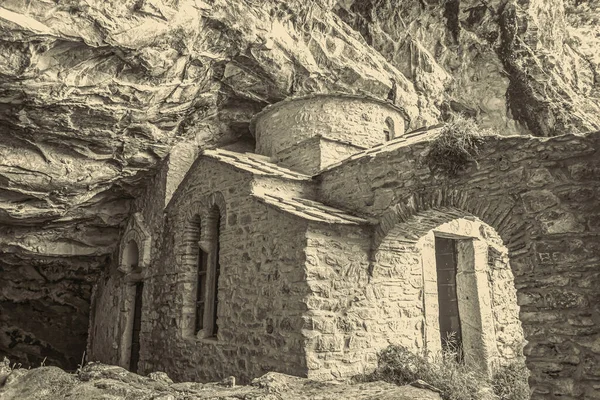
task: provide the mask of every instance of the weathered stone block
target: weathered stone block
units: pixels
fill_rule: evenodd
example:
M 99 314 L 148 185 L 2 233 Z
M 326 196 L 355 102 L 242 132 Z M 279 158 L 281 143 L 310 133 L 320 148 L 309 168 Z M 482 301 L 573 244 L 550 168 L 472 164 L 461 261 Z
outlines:
M 548 190 L 533 190 L 535 191 L 530 191 L 523 194 L 521 196 L 526 210 L 531 213 L 536 213 L 543 210 L 547 209 L 556 205 L 560 202 L 557 196 Z
M 585 232 L 585 226 L 577 220 L 574 214 L 563 210 L 551 210 L 539 214 L 537 218 L 541 223 L 542 228 L 544 232 L 549 234 L 572 233 Z

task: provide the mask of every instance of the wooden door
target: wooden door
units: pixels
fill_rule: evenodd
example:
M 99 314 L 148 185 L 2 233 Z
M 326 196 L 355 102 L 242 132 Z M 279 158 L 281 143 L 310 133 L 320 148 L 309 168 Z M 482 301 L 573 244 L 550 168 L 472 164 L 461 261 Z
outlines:
M 436 264 L 439 308 L 439 324 L 443 350 L 459 350 L 462 347 L 462 338 L 456 285 L 457 261 L 456 240 L 437 237 L 435 239 Z M 450 344 L 448 338 L 453 338 Z M 458 358 L 462 357 L 459 351 Z

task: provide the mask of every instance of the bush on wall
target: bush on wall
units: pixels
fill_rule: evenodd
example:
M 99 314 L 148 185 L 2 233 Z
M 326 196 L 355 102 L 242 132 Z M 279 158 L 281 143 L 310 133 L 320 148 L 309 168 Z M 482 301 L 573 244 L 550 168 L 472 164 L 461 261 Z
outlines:
M 476 161 L 476 157 L 479 153 L 479 149 L 484 141 L 484 137 L 497 134 L 489 129 L 483 129 L 479 128 L 475 121 L 461 116 L 457 116 L 450 122 L 443 126 L 439 135 L 431 142 L 430 149 L 425 160 L 427 164 L 433 172 L 441 172 L 451 176 L 455 176 L 460 172 L 467 168 L 470 162 Z

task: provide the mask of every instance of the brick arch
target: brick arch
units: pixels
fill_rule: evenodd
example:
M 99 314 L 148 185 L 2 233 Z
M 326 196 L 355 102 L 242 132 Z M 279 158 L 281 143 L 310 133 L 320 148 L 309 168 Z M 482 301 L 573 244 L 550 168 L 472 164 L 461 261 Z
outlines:
M 130 242 L 134 242 L 138 250 L 138 267 L 144 269 L 149 266 L 151 259 L 151 236 L 146 227 L 143 217 L 140 213 L 136 213 L 131 216 L 125 229 L 125 232 L 121 239 L 119 250 L 119 262 L 118 269 L 125 273 L 131 273 L 131 268 L 126 262 L 128 246 L 130 246 Z
M 219 220 L 222 226 L 226 220 L 226 211 L 227 211 L 225 199 L 221 192 L 214 192 L 206 198 L 206 206 L 202 215 L 203 227 L 202 232 L 202 242 L 208 252 L 211 240 L 217 240 L 213 236 L 217 230 L 215 226 L 216 221 Z
M 185 212 L 182 223 L 181 230 L 178 231 L 178 237 L 176 241 L 180 250 L 181 263 L 184 268 L 189 264 L 193 266 L 198 253 L 197 245 L 201 238 L 201 224 L 203 219 L 202 217 L 206 207 L 204 201 L 197 200 L 188 207 Z
M 391 206 L 384 212 L 375 228 L 374 241 L 374 248 L 378 247 L 387 235 L 393 231 L 398 232 L 413 232 L 412 236 L 405 238 L 409 240 L 416 240 L 425 233 L 436 226 L 456 218 L 476 217 L 495 229 L 509 250 L 509 254 L 520 251 L 527 246 L 527 236 L 535 222 L 525 216 L 522 206 L 510 197 L 492 198 L 488 201 L 483 201 L 468 191 L 454 190 L 443 188 L 434 191 L 414 193 L 409 197 Z
M 210 211 L 217 207 L 220 213 L 222 219 L 226 219 L 226 208 L 227 210 L 225 198 L 221 192 L 214 192 L 208 196 L 206 203 L 206 209 Z
M 206 199 L 197 199 L 186 208 L 185 213 L 183 217 L 183 223 L 188 224 L 193 220 L 200 217 L 203 213 L 206 208 Z
M 190 260 L 194 257 L 194 244 L 198 243 L 200 237 L 202 216 L 206 207 L 206 199 L 196 199 L 186 208 L 184 213 L 176 217 L 178 226 L 181 228 L 176 230 L 173 236 L 175 253 L 178 267 L 185 269 L 187 264 L 194 263 Z
M 198 242 L 205 251 L 209 251 L 207 243 L 211 238 L 212 226 L 217 217 L 214 210 L 217 209 L 222 221 L 226 221 L 226 202 L 222 192 L 215 192 L 207 196 L 197 199 L 187 207 L 184 214 L 179 220 L 182 225 L 182 229 L 176 232 L 175 236 L 177 264 L 184 270 L 189 270 L 195 266 L 198 249 Z

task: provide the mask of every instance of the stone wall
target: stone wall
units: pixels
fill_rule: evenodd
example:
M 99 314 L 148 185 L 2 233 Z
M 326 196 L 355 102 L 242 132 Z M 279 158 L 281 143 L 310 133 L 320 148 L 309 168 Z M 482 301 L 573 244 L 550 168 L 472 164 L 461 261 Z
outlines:
M 276 158 L 278 164 L 299 172 L 312 175 L 321 170 L 321 151 L 320 147 L 321 139 L 320 137 L 312 137 L 294 145 L 277 153 Z
M 324 138 L 320 142 L 320 169 L 326 168 L 355 154 L 362 150 L 360 147 L 350 144 Z
M 435 255 L 432 266 L 426 262 L 430 254 L 424 243 L 435 235 L 432 229 L 421 237 L 405 225 L 390 233 L 371 255 L 371 236 L 369 231 L 354 228 L 313 225 L 308 230 L 307 250 L 308 284 L 311 292 L 308 298 L 304 329 L 307 335 L 307 358 L 310 378 L 321 380 L 344 378 L 371 371 L 376 367 L 377 352 L 391 344 L 400 345 L 415 351 L 426 351 L 433 356 L 442 349 L 438 320 L 439 313 L 436 280 Z M 463 303 L 474 307 L 485 306 L 483 311 L 475 310 L 490 322 L 485 327 L 469 328 L 467 319 L 462 327 L 466 335 L 486 338 L 493 353 L 477 354 L 465 349 L 468 357 L 479 365 L 507 364 L 521 356 L 524 343 L 518 312 L 514 283 L 504 248 L 500 239 L 491 228 L 477 220 L 470 221 L 455 219 L 450 225 L 441 218 L 435 226 L 435 234 L 454 235 L 478 240 L 485 245 L 485 255 L 478 267 L 487 292 L 487 299 L 477 297 L 469 300 L 470 292 L 460 293 L 467 298 Z M 465 319 L 469 309 L 464 309 Z M 488 259 L 494 263 L 488 267 Z
M 600 352 L 597 345 L 600 340 L 600 295 L 597 289 L 600 285 L 598 233 L 600 229 L 597 201 L 600 191 L 600 131 L 583 136 L 568 135 L 546 139 L 523 137 L 487 137 L 476 163 L 472 163 L 458 177 L 450 178 L 442 174 L 433 174 L 423 161 L 430 144 L 426 141 L 382 150 L 365 157 L 351 160 L 322 174 L 321 194 L 325 203 L 382 219 L 376 231 L 376 240 L 380 241 L 398 224 L 425 210 L 447 209 L 447 220 L 470 215 L 478 217 L 497 231 L 507 248 L 516 288 L 521 320 L 528 343 L 525 348 L 526 362 L 532 373 L 531 381 L 535 398 L 554 396 L 597 396 L 596 385 L 599 378 Z M 348 185 L 349 179 L 357 183 Z
M 373 303 L 367 300 L 365 288 L 368 283 L 369 251 L 370 246 L 368 233 L 353 228 L 315 225 L 311 224 L 307 236 L 306 259 L 307 271 L 307 282 L 311 292 L 307 299 L 308 310 L 304 318 L 304 330 L 307 337 L 306 349 L 309 378 L 321 380 L 352 376 L 361 373 L 376 364 L 376 355 L 374 351 L 368 351 L 373 335 L 371 327 L 376 324 L 377 316 Z M 371 300 L 374 293 L 369 293 Z
M 377 252 L 371 261 L 371 231 L 354 228 L 314 226 L 309 230 L 307 248 L 308 283 L 311 290 L 305 328 L 308 332 L 307 355 L 310 378 L 321 380 L 344 378 L 371 371 L 377 366 L 377 352 L 392 344 L 401 345 L 414 350 L 423 348 L 423 308 L 421 262 L 410 249 L 396 247 Z
M 386 121 L 388 117 L 392 119 L 395 131 L 395 137 L 402 136 L 409 122 L 405 120 L 406 116 L 398 109 L 391 104 L 383 101 L 355 96 L 333 95 L 314 96 L 287 100 L 267 108 L 255 117 L 254 127 L 256 139 L 256 151 L 261 154 L 273 156 L 290 147 L 309 138 L 319 135 L 330 140 L 340 141 L 367 148 L 382 143 L 386 140 L 384 132 L 387 128 Z
M 329 139 L 319 136 L 315 136 L 299 143 L 279 152 L 276 157 L 277 164 L 308 175 L 314 175 L 325 168 L 329 166 L 345 159 L 365 149 L 348 143 Z
M 147 310 L 151 324 L 148 334 L 143 339 L 142 347 L 153 351 L 142 351 L 144 371 L 163 370 L 178 380 L 184 379 L 205 381 L 232 375 L 244 381 L 271 370 L 306 376 L 306 368 L 301 331 L 304 306 L 302 300 L 306 295 L 303 245 L 305 241 L 305 224 L 294 218 L 290 218 L 250 197 L 252 176 L 210 159 L 201 159 L 179 188 L 167 210 L 165 228 L 161 235 L 160 256 L 154 263 L 146 284 L 152 298 L 152 308 Z M 219 303 L 217 313 L 218 335 L 217 340 L 195 336 L 190 328 L 196 293 L 197 267 L 188 260 L 191 245 L 184 240 L 186 228 L 198 214 L 205 215 L 211 196 L 218 192 L 222 195 L 221 213 Z
M 112 259 L 112 263 L 108 266 L 96 285 L 93 300 L 94 308 L 89 322 L 88 353 L 88 360 L 120 365 L 128 369 L 128 357 L 124 352 L 124 325 L 129 315 L 131 300 L 128 295 L 133 282 L 126 279 L 124 272 L 119 270 L 120 254 L 123 249 L 119 249 Z M 163 228 L 163 212 L 168 191 L 172 194 L 172 188 L 168 189 L 168 183 L 176 181 L 181 174 L 172 173 L 179 170 L 171 166 L 169 157 L 162 162 L 155 175 L 149 182 L 142 195 L 137 198 L 132 211 L 140 213 L 146 231 L 150 234 L 152 241 L 148 247 L 150 254 L 140 253 L 141 258 L 153 261 L 143 272 L 143 279 L 151 279 L 151 273 L 147 270 L 154 267 L 154 262 L 160 253 L 161 235 Z M 148 318 L 148 311 L 153 301 L 153 296 L 148 284 L 143 291 L 142 324 L 142 331 L 147 332 L 151 324 Z M 125 225 L 122 230 L 121 238 L 127 233 Z M 139 370 L 143 371 L 143 358 Z M 142 346 L 141 352 L 146 351 L 146 347 Z M 139 249 L 144 251 L 145 246 Z M 180 162 L 174 164 L 186 164 Z

